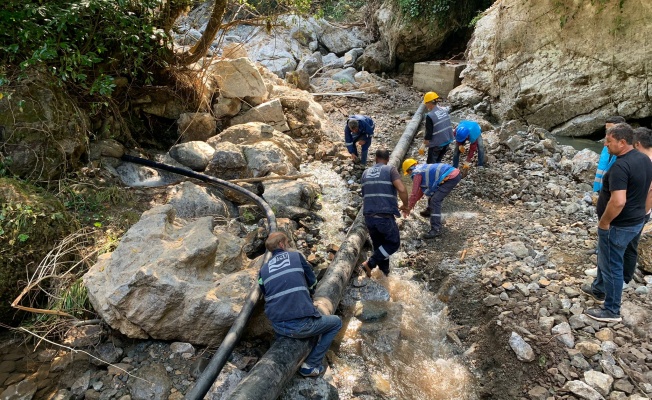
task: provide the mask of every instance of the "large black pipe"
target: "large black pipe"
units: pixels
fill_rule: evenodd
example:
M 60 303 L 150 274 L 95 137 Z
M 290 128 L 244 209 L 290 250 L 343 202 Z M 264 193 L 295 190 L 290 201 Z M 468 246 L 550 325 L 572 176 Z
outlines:
M 256 283 L 248 295 L 244 305 L 224 339 L 193 387 L 186 395 L 185 399 L 202 399 L 208 391 L 224 366 L 243 333 L 247 323 L 261 295 L 260 287 Z M 171 172 L 196 179 L 236 191 L 253 200 L 257 206 L 263 210 L 269 225 L 270 232 L 277 231 L 276 219 L 272 209 L 261 197 L 233 183 L 203 174 L 137 157 L 126 155 L 122 155 L 122 160 Z M 271 253 L 267 252 L 263 261 L 265 262 Z
M 311 349 L 310 341 L 292 339 L 283 337 L 277 340 L 243 380 L 238 385 L 230 397 L 231 400 L 274 400 L 279 396 L 285 385 L 293 376 Z M 352 225 L 344 241 L 324 276 L 317 286 L 313 301 L 322 314 L 333 314 L 350 279 L 363 246 L 368 236 L 361 209 Z M 408 124 L 391 155 L 389 164 L 395 166 L 400 169 L 400 164 L 405 156 L 412 142 L 420 124 L 425 108 L 422 104 Z

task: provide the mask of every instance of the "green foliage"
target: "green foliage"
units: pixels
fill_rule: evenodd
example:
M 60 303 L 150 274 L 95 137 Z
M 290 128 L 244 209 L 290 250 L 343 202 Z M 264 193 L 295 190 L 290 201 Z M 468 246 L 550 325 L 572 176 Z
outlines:
M 552 0 L 553 5 L 559 17 L 560 28 L 563 28 L 570 20 L 574 19 L 575 15 L 582 6 L 587 3 L 581 1 L 579 2 L 568 0 Z M 622 14 L 624 10 L 624 6 L 625 0 L 589 0 L 591 5 L 597 6 L 596 13 L 599 14 L 605 10 L 609 4 L 617 4 L 618 11 L 614 16 L 614 26 L 610 33 L 616 34 L 624 28 L 624 22 L 622 18 Z
M 255 215 L 252 211 L 248 209 L 244 209 L 241 216 L 244 223 L 248 224 L 252 224 L 256 222 L 257 220 Z
M 22 72 L 32 68 L 45 69 L 58 79 L 60 84 L 67 84 L 78 89 L 80 94 L 109 97 L 115 88 L 113 76 L 125 76 L 145 82 L 151 81 L 153 67 L 164 65 L 167 47 L 161 45 L 166 38 L 164 33 L 156 27 L 155 13 L 151 11 L 162 5 L 162 0 L 142 0 L 138 1 L 122 0 L 55 0 L 51 1 L 37 0 L 5 0 L 0 12 L 0 64 L 18 66 Z M 0 94 L 4 81 L 0 70 Z
M 402 13 L 410 19 L 415 20 L 423 21 L 427 23 L 436 23 L 441 25 L 448 24 L 452 24 L 458 26 L 465 26 L 477 17 L 477 13 L 483 11 L 492 4 L 492 0 L 476 0 L 466 1 L 444 0 L 398 0 L 398 4 Z
M 89 314 L 92 307 L 88 298 L 88 294 L 86 288 L 83 284 L 82 278 L 79 278 L 68 287 L 64 289 L 60 296 L 54 298 L 53 303 L 48 309 L 65 312 L 82 320 L 86 314 Z M 43 318 L 53 317 L 52 316 L 44 315 Z
M 316 7 L 316 14 L 320 17 L 335 21 L 344 21 L 355 20 L 357 17 L 356 12 L 367 3 L 367 1 L 361 0 L 343 0 L 341 1 L 324 1 Z

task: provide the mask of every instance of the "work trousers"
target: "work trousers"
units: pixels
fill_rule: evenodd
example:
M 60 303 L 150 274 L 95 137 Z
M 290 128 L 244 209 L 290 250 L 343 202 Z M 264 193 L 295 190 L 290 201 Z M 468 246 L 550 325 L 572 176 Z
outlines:
M 367 261 L 370 269 L 377 267 L 386 275 L 389 275 L 390 256 L 398 250 L 400 245 L 400 234 L 394 217 L 383 217 L 365 216 L 365 221 L 373 246 L 373 253 Z
M 429 198 L 428 205 L 428 209 L 430 212 L 430 218 L 431 230 L 440 231 L 442 226 L 441 215 L 442 204 L 444 199 L 462 179 L 461 174 L 458 174 L 455 178 L 449 179 L 440 184 L 436 192 Z
M 483 166 L 485 155 L 485 151 L 482 139 L 481 135 L 474 143 L 470 144 L 469 149 L 466 160 L 466 161 L 470 163 L 477 149 L 478 157 L 477 166 Z M 453 165 L 456 169 L 459 164 L 460 151 L 459 150 L 459 144 L 454 147 L 453 161 Z
M 358 152 L 358 146 L 357 142 L 354 142 L 353 147 L 353 154 L 360 157 L 359 158 L 360 162 L 362 165 L 366 165 L 367 160 L 368 156 L 368 150 L 371 145 L 372 139 L 372 137 L 369 137 L 365 142 L 365 144 L 361 145 L 360 154 Z
M 341 319 L 335 315 L 323 315 L 319 317 L 308 317 L 272 323 L 273 329 L 278 335 L 285 336 L 297 339 L 304 339 L 319 336 L 317 343 L 313 348 L 304 362 L 310 367 L 316 367 L 320 365 L 330 345 L 342 326 Z
M 449 147 L 448 143 L 446 145 L 438 147 L 429 147 L 428 150 L 427 159 L 426 163 L 428 164 L 441 163 L 441 162 Z

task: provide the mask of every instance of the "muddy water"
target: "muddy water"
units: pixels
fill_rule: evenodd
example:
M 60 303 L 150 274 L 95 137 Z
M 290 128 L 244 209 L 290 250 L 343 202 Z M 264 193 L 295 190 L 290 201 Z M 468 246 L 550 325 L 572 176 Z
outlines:
M 339 345 L 333 360 L 332 378 L 342 400 L 367 395 L 371 398 L 410 399 L 474 399 L 471 375 L 446 338 L 446 334 L 450 328 L 445 305 L 420 282 L 414 280 L 411 271 L 401 266 L 406 254 L 400 252 L 392 256 L 392 272 L 387 279 L 376 269 L 368 291 L 354 299 L 348 290 L 342 307 L 344 327 L 337 341 Z M 322 209 L 319 213 L 324 220 L 319 229 L 324 243 L 341 243 L 345 237 L 343 230 L 342 209 L 352 203 L 355 195 L 349 192 L 345 181 L 326 164 L 312 163 L 302 167 L 302 173 L 312 173 L 322 186 Z M 355 317 L 356 309 L 372 306 L 386 315 L 378 320 L 367 320 Z

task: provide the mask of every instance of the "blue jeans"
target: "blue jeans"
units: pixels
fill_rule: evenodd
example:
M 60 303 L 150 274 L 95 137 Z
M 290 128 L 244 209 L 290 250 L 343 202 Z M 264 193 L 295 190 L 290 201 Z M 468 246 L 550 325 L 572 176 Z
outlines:
M 359 156 L 360 162 L 363 165 L 365 165 L 367 161 L 368 154 L 368 150 L 370 146 L 372 141 L 372 137 L 370 137 L 366 140 L 364 145 L 361 145 L 361 155 L 358 154 L 358 150 L 357 148 L 358 146 L 356 141 L 353 145 L 354 155 Z
M 636 269 L 638 254 L 637 250 L 638 246 L 643 227 L 641 230 L 637 236 L 629 243 L 624 254 L 624 282 L 629 283 L 633 279 Z M 648 214 L 645 219 L 645 225 L 650 219 L 650 215 Z
M 389 257 L 399 249 L 400 243 L 400 234 L 394 217 L 381 218 L 369 216 L 365 216 L 365 222 L 373 245 L 374 251 L 368 261 L 369 268 L 372 269 L 377 266 L 385 275 L 389 275 Z
M 321 364 L 325 354 L 336 335 L 342 326 L 342 323 L 339 317 L 335 315 L 323 315 L 319 317 L 308 317 L 272 323 L 273 329 L 277 334 L 297 339 L 302 339 L 320 336 L 317 343 L 313 348 L 304 362 L 311 367 L 317 367 Z
M 628 246 L 639 234 L 644 223 L 632 226 L 622 227 L 611 226 L 609 230 L 598 229 L 598 265 L 597 276 L 592 284 L 592 288 L 595 293 L 603 293 L 605 296 L 604 308 L 609 311 L 615 314 L 620 314 L 621 303 L 624 274 L 624 257 Z
M 430 147 L 428 148 L 427 159 L 426 163 L 429 164 L 437 163 L 441 163 L 441 162 L 449 147 L 448 143 L 446 145 L 439 147 Z
M 436 192 L 429 198 L 428 209 L 430 212 L 430 219 L 431 229 L 437 231 L 441 230 L 441 211 L 443 200 L 461 180 L 461 174 L 459 174 L 454 178 L 450 179 L 440 184 Z
M 477 146 L 478 159 L 477 166 L 483 166 L 484 159 L 485 155 L 485 151 L 481 135 L 474 144 L 471 144 L 467 158 L 467 162 L 470 162 L 472 154 L 471 147 L 475 145 Z M 453 165 L 456 169 L 459 164 L 459 155 L 460 157 L 459 145 L 456 144 L 454 149 L 453 160 Z

